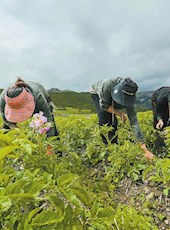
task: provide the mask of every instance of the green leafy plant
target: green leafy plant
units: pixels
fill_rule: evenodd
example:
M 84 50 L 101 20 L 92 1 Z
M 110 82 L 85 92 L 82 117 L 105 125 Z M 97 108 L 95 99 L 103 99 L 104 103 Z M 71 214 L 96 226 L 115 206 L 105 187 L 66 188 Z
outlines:
M 46 132 L 40 132 L 29 125 L 33 118 L 25 122 L 19 124 L 16 129 L 8 131 L 4 129 L 0 129 L 0 229 L 29 230 L 52 230 L 56 229 L 67 230 L 73 230 L 80 229 L 84 230 L 137 229 L 159 229 L 159 223 L 162 227 L 163 218 L 167 217 L 164 211 L 161 217 L 157 210 L 160 206 L 154 195 L 151 202 L 148 197 L 149 195 L 142 190 L 143 186 L 149 185 L 159 189 L 159 193 L 164 198 L 168 199 L 169 195 L 170 182 L 169 173 L 170 171 L 168 154 L 164 159 L 156 158 L 152 161 L 147 161 L 142 151 L 136 142 L 128 122 L 125 125 L 120 123 L 118 131 L 119 139 L 118 145 L 112 144 L 108 139 L 108 145 L 104 145 L 101 139 L 96 115 L 87 114 L 89 115 L 78 115 L 56 116 L 55 119 L 60 132 L 60 140 L 56 137 L 47 138 Z M 152 115 L 150 111 L 145 113 L 139 113 L 139 118 L 141 126 L 144 131 L 147 143 L 152 152 L 155 133 L 152 130 Z M 102 129 L 103 134 L 107 137 L 110 128 L 105 126 Z M 47 154 L 49 144 L 55 151 L 51 154 Z M 168 133 L 166 139 L 167 149 L 169 148 L 169 134 Z M 62 151 L 64 157 L 60 157 L 57 152 Z M 137 193 L 138 188 L 142 193 Z

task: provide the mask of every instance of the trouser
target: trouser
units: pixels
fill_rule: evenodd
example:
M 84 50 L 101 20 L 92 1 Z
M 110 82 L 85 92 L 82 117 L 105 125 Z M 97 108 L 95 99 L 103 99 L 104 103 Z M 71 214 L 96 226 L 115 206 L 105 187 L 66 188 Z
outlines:
M 54 136 L 58 136 L 58 138 L 56 139 L 60 140 L 59 135 L 59 131 L 58 133 L 57 127 L 55 121 L 54 115 L 52 114 L 54 126 L 53 129 L 54 127 Z
M 116 145 L 118 141 L 118 137 L 116 133 L 118 124 L 118 122 L 116 117 L 115 114 L 113 118 L 112 114 L 101 109 L 100 105 L 99 104 L 99 96 L 96 94 L 91 94 L 91 96 L 95 105 L 97 111 L 99 122 L 99 126 L 103 126 L 105 124 L 109 125 L 107 126 L 112 126 L 113 128 L 113 130 L 108 132 L 108 137 L 112 144 L 116 143 Z M 108 144 L 106 139 L 101 133 L 101 135 L 103 142 L 103 143 Z
M 165 138 L 164 135 L 159 132 L 156 132 L 155 134 L 155 138 L 156 137 L 154 142 L 153 145 L 153 151 L 155 154 L 156 155 L 159 157 L 164 157 L 167 153 L 168 152 L 166 146 L 165 142 Z

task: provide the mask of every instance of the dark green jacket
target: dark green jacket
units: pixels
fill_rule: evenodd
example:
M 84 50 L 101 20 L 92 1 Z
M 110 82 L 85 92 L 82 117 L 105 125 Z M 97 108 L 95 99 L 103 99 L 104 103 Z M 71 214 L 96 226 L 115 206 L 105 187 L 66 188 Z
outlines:
M 33 114 L 38 113 L 41 111 L 45 114 L 42 114 L 46 117 L 48 122 L 52 122 L 54 126 L 55 127 L 51 127 L 51 128 L 47 135 L 50 136 L 55 136 L 55 131 L 56 129 L 54 121 L 54 117 L 52 113 L 52 110 L 50 106 L 49 99 L 50 98 L 48 93 L 45 89 L 41 84 L 30 81 L 26 81 L 24 82 L 28 84 L 28 88 L 31 92 L 34 98 L 35 105 L 35 109 Z M 0 96 L 0 107 L 1 115 L 6 125 L 8 126 L 13 123 L 6 120 L 4 111 L 5 109 L 5 93 L 8 88 L 3 90 Z
M 137 117 L 136 111 L 134 106 L 126 107 L 124 107 L 118 104 L 112 100 L 111 94 L 111 90 L 113 90 L 115 85 L 119 83 L 122 79 L 123 78 L 114 78 L 116 79 L 103 80 L 99 81 L 91 86 L 94 91 L 99 97 L 99 104 L 102 110 L 106 111 L 107 110 L 109 106 L 113 105 L 115 109 L 125 109 L 130 122 L 130 124 L 133 130 L 138 141 L 143 143 L 144 141 L 143 134 L 140 127 Z

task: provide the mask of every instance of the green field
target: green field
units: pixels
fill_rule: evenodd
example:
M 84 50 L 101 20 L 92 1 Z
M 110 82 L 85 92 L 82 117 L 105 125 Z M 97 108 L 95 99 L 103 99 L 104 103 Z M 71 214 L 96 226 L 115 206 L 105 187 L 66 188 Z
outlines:
M 57 229 L 64 230 L 88 229 L 93 230 L 108 230 L 113 229 L 118 230 L 144 230 L 169 229 L 169 219 L 170 215 L 169 211 L 170 191 L 170 129 L 167 130 L 166 139 L 166 147 L 155 150 L 157 135 L 152 128 L 152 112 L 140 112 L 138 115 L 148 148 L 155 153 L 155 158 L 151 161 L 146 160 L 138 144 L 134 142 L 134 137 L 128 122 L 124 125 L 119 123 L 119 144 L 115 145 L 109 144 L 105 147 L 100 138 L 96 114 L 76 115 L 56 115 L 55 119 L 60 132 L 60 141 L 53 138 L 46 138 L 44 134 L 40 134 L 33 130 L 29 126 L 29 121 L 19 124 L 19 128 L 6 133 L 0 129 L 0 180 L 1 184 L 0 189 L 0 229 L 33 230 L 53 230 Z M 47 147 L 50 143 L 56 153 L 47 154 Z M 107 138 L 108 127 L 103 127 L 101 131 Z M 56 152 L 62 152 L 63 157 L 59 156 Z

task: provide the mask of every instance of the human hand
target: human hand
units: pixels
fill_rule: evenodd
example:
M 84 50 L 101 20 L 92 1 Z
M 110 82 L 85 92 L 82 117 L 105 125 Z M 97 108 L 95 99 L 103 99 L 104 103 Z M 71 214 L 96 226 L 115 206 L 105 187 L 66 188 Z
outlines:
M 51 145 L 47 145 L 47 149 L 46 154 L 49 156 L 53 155 L 55 153 L 53 147 Z
M 149 151 L 147 149 L 147 152 L 146 150 L 144 154 L 145 156 L 148 160 L 152 160 L 154 156 L 154 154 L 153 154 Z
M 162 119 L 159 119 L 158 123 L 156 125 L 156 129 L 161 129 L 163 127 L 164 123 Z
M 127 121 L 127 115 L 124 113 L 122 113 L 120 117 L 123 124 L 124 123 Z
M 167 135 L 168 131 L 167 129 L 166 129 L 162 131 L 162 133 L 165 137 Z
M 154 154 L 153 154 L 149 151 L 144 143 L 142 145 L 141 143 L 141 148 L 144 152 L 145 157 L 149 160 L 151 160 L 154 156 Z
M 170 117 L 167 122 L 167 126 L 169 126 L 170 124 Z
M 9 127 L 11 130 L 15 128 L 17 128 L 16 124 L 12 124 L 10 125 L 9 126 Z

